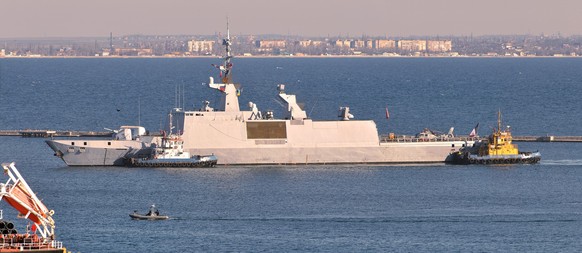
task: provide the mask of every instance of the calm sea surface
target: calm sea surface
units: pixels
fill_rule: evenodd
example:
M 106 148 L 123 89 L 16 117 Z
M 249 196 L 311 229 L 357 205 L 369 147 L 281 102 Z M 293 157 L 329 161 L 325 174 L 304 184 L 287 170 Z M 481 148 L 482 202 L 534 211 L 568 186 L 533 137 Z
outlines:
M 0 162 L 14 161 L 33 189 L 55 213 L 58 239 L 72 252 L 280 252 L 297 251 L 320 252 L 580 252 L 582 245 L 582 143 L 519 143 L 522 150 L 541 150 L 543 157 L 538 165 L 492 166 L 409 165 L 405 166 L 301 166 L 279 167 L 264 166 L 242 167 L 231 166 L 206 169 L 141 169 L 114 167 L 66 167 L 40 138 L 0 137 Z M 241 109 L 251 100 L 262 110 L 273 109 L 276 115 L 282 115 L 281 105 L 274 101 L 277 83 L 287 84 L 287 93 L 296 94 L 313 119 L 334 120 L 339 106 L 349 106 L 357 119 L 375 119 L 380 133 L 414 134 L 426 127 L 444 132 L 454 125 L 456 134 L 466 134 L 480 122 L 480 135 L 487 135 L 496 124 L 496 112 L 501 109 L 505 125 L 511 126 L 515 135 L 582 135 L 582 59 L 571 58 L 515 59 L 439 59 L 393 58 L 349 59 L 235 59 L 234 80 L 242 84 Z M 0 59 L 0 129 L 100 130 L 139 123 L 152 131 L 159 130 L 169 110 L 178 104 L 189 109 L 200 107 L 205 99 L 216 105 L 220 97 L 205 86 L 209 76 L 218 76 L 211 64 L 220 59 Z M 173 220 L 153 222 L 130 220 L 128 214 L 134 210 L 144 212 L 153 202 Z M 16 220 L 14 211 L 2 202 L 5 218 Z M 391 116 L 388 121 L 383 117 L 387 106 Z M 27 223 L 19 219 L 21 232 Z

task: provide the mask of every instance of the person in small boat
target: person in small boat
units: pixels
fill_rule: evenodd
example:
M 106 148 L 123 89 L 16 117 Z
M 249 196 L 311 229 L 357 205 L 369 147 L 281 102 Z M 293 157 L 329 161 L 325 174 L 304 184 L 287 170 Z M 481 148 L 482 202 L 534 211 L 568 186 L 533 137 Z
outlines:
M 146 215 L 149 216 L 158 216 L 159 214 L 159 212 L 154 203 L 152 206 L 151 204 L 149 211 Z

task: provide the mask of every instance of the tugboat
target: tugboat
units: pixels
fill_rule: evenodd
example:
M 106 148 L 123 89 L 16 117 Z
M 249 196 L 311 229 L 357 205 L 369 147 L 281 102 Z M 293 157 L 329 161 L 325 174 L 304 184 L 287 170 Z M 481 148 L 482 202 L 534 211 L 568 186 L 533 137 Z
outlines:
M 539 151 L 533 152 L 520 152 L 516 144 L 512 144 L 512 138 L 511 131 L 509 127 L 502 131 L 501 128 L 501 113 L 499 110 L 498 115 L 498 126 L 486 140 L 475 142 L 474 147 L 466 147 L 456 152 L 452 153 L 449 157 L 448 162 L 454 164 L 533 164 L 538 163 L 541 159 L 541 155 Z
M 4 174 L 10 178 L 4 183 L 0 183 L 0 198 L 16 209 L 19 213 L 18 217 L 25 217 L 33 223 L 27 227 L 26 233 L 18 233 L 12 222 L 3 219 L 2 210 L 0 210 L 0 252 L 24 252 L 47 253 L 66 253 L 67 251 L 60 241 L 56 241 L 54 231 L 55 223 L 52 217 L 54 211 L 49 209 L 43 204 L 32 190 L 16 168 L 14 162 L 2 164 Z
M 137 213 L 137 210 L 134 210 L 134 212 L 128 215 L 133 219 L 138 220 L 164 220 L 169 219 L 169 216 L 163 215 L 161 215 L 155 205 L 154 203 L 150 208 L 147 214 L 144 215 Z
M 184 142 L 179 134 L 172 134 L 172 113 L 169 116 L 169 135 L 163 130 L 163 136 L 161 139 L 161 145 L 154 147 L 152 153 L 144 157 L 131 157 L 127 158 L 127 165 L 131 167 L 214 167 L 217 163 L 217 157 L 213 155 L 192 155 L 188 152 L 184 151 Z

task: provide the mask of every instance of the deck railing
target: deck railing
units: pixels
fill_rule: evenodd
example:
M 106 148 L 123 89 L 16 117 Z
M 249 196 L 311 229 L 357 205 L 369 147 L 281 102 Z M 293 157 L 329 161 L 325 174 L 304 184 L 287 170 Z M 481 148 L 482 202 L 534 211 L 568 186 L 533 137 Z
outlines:
M 21 240 L 17 240 L 16 238 L 0 238 L 0 249 L 19 249 L 23 250 L 40 249 L 54 248 L 59 249 L 63 249 L 63 242 L 59 241 L 42 242 L 42 239 L 38 239 L 34 240 L 31 238 L 25 238 Z
M 419 137 L 402 135 L 400 136 L 380 135 L 380 142 L 382 143 L 393 142 L 434 142 L 457 141 L 462 141 L 471 142 L 476 141 L 481 139 L 482 138 L 463 136 L 451 137 L 443 136 L 433 137 L 435 138 Z

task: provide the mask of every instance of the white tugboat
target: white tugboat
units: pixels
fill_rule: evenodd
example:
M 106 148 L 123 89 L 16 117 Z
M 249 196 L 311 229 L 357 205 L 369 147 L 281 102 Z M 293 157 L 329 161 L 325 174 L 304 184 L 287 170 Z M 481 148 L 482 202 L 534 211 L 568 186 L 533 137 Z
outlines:
M 172 124 L 172 114 L 169 114 L 169 135 L 163 130 L 163 136 L 161 139 L 161 143 L 158 147 L 155 143 L 151 153 L 147 156 L 142 158 L 132 157 L 127 158 L 128 165 L 134 167 L 214 167 L 217 162 L 217 157 L 213 155 L 196 155 L 192 156 L 189 152 L 183 150 L 184 142 L 180 135 L 172 132 L 173 127 Z

